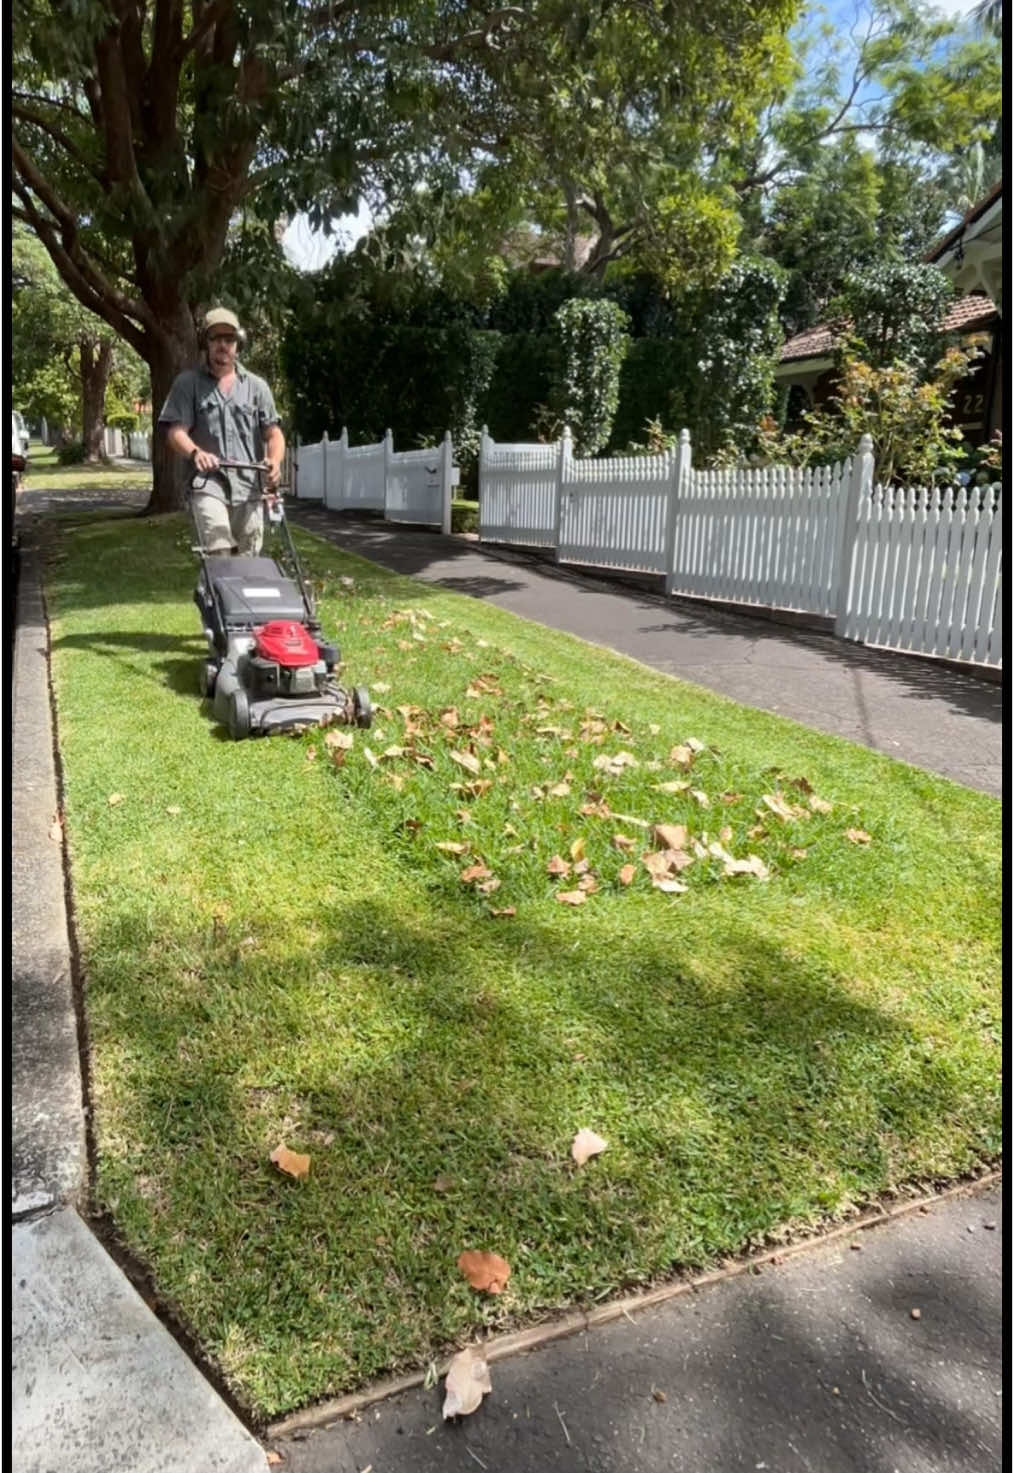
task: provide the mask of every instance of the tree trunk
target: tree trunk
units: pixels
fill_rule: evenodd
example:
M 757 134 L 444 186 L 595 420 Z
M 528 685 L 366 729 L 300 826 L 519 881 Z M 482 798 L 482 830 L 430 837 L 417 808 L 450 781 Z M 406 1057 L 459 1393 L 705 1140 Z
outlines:
M 182 510 L 187 481 L 187 464 L 169 448 L 164 433 L 159 430 L 158 417 L 174 379 L 183 370 L 194 365 L 197 360 L 197 342 L 189 312 L 184 307 L 180 313 L 176 332 L 151 340 L 147 360 L 151 376 L 153 425 L 152 433 L 153 488 L 146 510 L 149 515 Z
M 113 343 L 103 340 L 98 342 L 83 340 L 79 343 L 80 371 L 82 392 L 83 442 L 86 461 L 94 463 L 105 459 L 104 442 L 104 415 L 106 394 L 112 365 Z

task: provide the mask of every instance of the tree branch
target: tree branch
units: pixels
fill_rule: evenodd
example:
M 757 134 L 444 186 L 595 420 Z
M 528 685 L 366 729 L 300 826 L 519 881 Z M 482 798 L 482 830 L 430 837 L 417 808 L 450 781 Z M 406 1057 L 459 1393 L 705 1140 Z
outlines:
M 33 109 L 24 106 L 16 94 L 12 99 L 12 115 L 38 127 L 56 141 L 72 159 L 80 165 L 99 185 L 104 185 L 105 181 L 104 177 L 86 157 L 69 136 Z
M 11 146 L 16 175 L 12 183 L 25 208 L 31 212 L 31 223 L 59 266 L 58 254 L 67 264 L 75 279 L 99 300 L 117 314 L 117 321 L 75 291 L 81 301 L 120 331 L 120 319 L 134 318 L 157 332 L 157 320 L 144 303 L 124 295 L 99 271 L 81 246 L 76 218 L 39 170 L 16 137 Z M 55 219 L 47 223 L 31 202 L 33 194 L 39 198 Z M 71 286 L 71 276 L 61 268 L 61 273 Z
M 14 179 L 11 185 L 22 202 L 22 210 L 13 209 L 11 213 L 28 224 L 45 247 L 64 282 L 81 304 L 104 321 L 140 354 L 145 357 L 147 347 L 146 334 L 138 325 L 95 289 L 80 270 L 77 262 L 63 244 L 54 222 L 44 219 L 35 207 L 27 190 L 20 180 Z

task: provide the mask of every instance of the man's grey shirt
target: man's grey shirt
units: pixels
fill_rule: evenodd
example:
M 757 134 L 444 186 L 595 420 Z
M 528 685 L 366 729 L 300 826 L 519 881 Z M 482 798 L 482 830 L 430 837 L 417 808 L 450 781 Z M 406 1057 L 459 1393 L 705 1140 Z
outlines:
M 183 424 L 198 447 L 223 459 L 251 462 L 262 462 L 265 452 L 264 433 L 272 426 L 280 423 L 270 388 L 265 381 L 237 364 L 235 381 L 231 395 L 223 395 L 214 376 L 202 368 L 181 372 L 173 383 L 159 417 L 159 425 Z M 259 494 L 258 478 L 254 472 L 222 471 L 210 476 L 201 475 L 191 467 L 191 489 L 231 502 L 245 501 Z

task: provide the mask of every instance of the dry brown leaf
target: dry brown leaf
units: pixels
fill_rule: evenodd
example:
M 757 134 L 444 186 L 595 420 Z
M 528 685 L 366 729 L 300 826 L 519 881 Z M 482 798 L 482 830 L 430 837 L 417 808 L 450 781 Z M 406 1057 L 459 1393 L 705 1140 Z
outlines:
M 691 785 L 688 780 L 675 780 L 669 782 L 654 784 L 654 790 L 668 794 L 675 794 L 687 791 Z
M 376 768 L 379 764 L 378 759 L 369 747 L 363 747 L 363 754 L 367 762 L 372 768 Z
M 481 761 L 470 752 L 464 751 L 452 750 L 449 755 L 452 760 L 474 775 L 479 775 L 481 771 Z
M 282 1172 L 300 1180 L 304 1179 L 309 1175 L 310 1167 L 310 1157 L 290 1150 L 283 1145 L 279 1145 L 270 1155 L 270 1159 Z
M 678 894 L 687 892 L 688 886 L 677 880 L 669 878 L 653 878 L 653 888 L 657 889 L 665 893 Z
M 706 750 L 705 744 L 694 738 L 690 737 L 685 740 L 685 745 L 690 748 L 695 755 Z
M 617 821 L 643 829 L 648 829 L 652 825 L 647 821 L 631 815 L 616 813 L 608 815 Z
M 636 875 L 636 866 L 632 864 L 627 864 L 622 867 L 619 872 L 618 877 L 620 883 L 625 886 L 629 886 L 633 881 Z
M 872 835 L 861 829 L 857 829 L 851 828 L 846 831 L 845 837 L 851 842 L 860 845 L 865 845 L 870 843 L 872 839 Z
M 636 840 L 623 834 L 618 833 L 613 835 L 611 841 L 614 848 L 623 851 L 632 851 L 636 846 Z
M 474 1250 L 466 1250 L 459 1255 L 458 1266 L 474 1289 L 496 1295 L 502 1293 L 511 1275 L 511 1267 L 505 1259 L 493 1252 Z
M 808 800 L 810 809 L 817 813 L 826 814 L 833 811 L 833 805 L 826 801 L 811 793 Z
M 750 855 L 744 860 L 735 860 L 730 858 L 725 864 L 724 875 L 729 877 L 739 874 L 753 873 L 760 880 L 769 879 L 769 869 L 757 855 Z
M 569 783 L 564 782 L 553 785 L 549 790 L 549 795 L 555 797 L 566 797 L 570 795 L 572 790 Z
M 493 877 L 477 885 L 477 890 L 484 895 L 488 895 L 493 893 L 500 888 L 502 882 L 500 878 Z
M 516 908 L 512 906 L 499 909 L 491 909 L 490 913 L 492 917 L 503 918 L 511 918 L 516 916 Z
M 456 729 L 460 723 L 460 718 L 457 709 L 452 707 L 443 711 L 440 716 L 440 723 L 449 729 Z
M 111 806 L 117 806 L 121 804 L 125 801 L 125 795 L 118 793 L 114 793 L 108 797 L 108 804 Z
M 166 808 L 167 815 L 172 816 L 179 816 L 183 809 L 177 805 L 171 805 Z
M 556 897 L 557 901 L 564 904 L 575 907 L 583 905 L 587 898 L 585 892 L 580 890 L 565 892 L 557 892 Z
M 586 874 L 590 868 L 590 861 L 586 858 L 577 861 L 574 865 L 574 874 L 579 875 Z
M 570 845 L 570 853 L 572 860 L 579 861 L 584 858 L 585 852 L 585 842 L 583 838 L 578 838 Z
M 616 754 L 610 755 L 604 754 L 594 760 L 593 767 L 607 772 L 611 776 L 620 776 L 625 768 L 639 766 L 638 759 L 631 753 L 624 750 Z
M 449 841 L 435 843 L 434 847 L 443 852 L 454 855 L 459 855 L 468 851 L 469 845 L 464 843 Z
M 720 794 L 720 801 L 727 805 L 735 805 L 742 801 L 742 795 L 728 791 Z
M 607 1149 L 608 1143 L 594 1132 L 586 1128 L 582 1128 L 577 1133 L 572 1143 L 571 1152 L 572 1157 L 579 1166 L 585 1164 L 587 1160 Z
M 701 807 L 710 808 L 710 800 L 707 794 L 700 790 L 691 789 L 691 795 Z
M 55 843 L 61 843 L 63 838 L 63 824 L 61 816 L 58 813 L 54 818 L 48 833 L 48 837 Z
M 642 864 L 654 878 L 663 878 L 674 873 L 679 873 L 694 863 L 694 857 L 685 851 L 677 849 L 665 849 L 642 856 Z M 699 857 L 705 857 L 708 851 L 704 851 Z
M 559 855 L 554 855 L 547 865 L 547 873 L 551 875 L 564 877 L 569 876 L 571 869 L 571 865 Z
M 696 752 L 687 744 L 673 746 L 669 754 L 669 761 L 674 765 L 689 768 L 693 763 Z
M 584 874 L 578 883 L 578 888 L 588 894 L 596 893 L 599 888 L 598 882 L 594 875 L 588 874 Z
M 444 1419 L 471 1414 L 480 1406 L 484 1395 L 492 1390 L 487 1362 L 479 1350 L 469 1347 L 454 1356 L 449 1363 L 445 1383 L 445 1396 L 442 1413 Z
M 479 863 L 463 871 L 460 877 L 463 884 L 473 883 L 478 880 L 482 880 L 489 879 L 493 873 L 483 864 Z
M 808 856 L 808 850 L 805 848 L 796 848 L 791 850 L 791 857 L 795 860 L 800 861 L 805 860 Z
M 720 830 L 719 837 L 720 841 L 724 843 L 732 842 L 733 836 L 733 831 L 731 827 L 726 825 Z
M 685 826 L 680 824 L 659 824 L 654 827 L 653 833 L 656 841 L 663 849 L 681 850 L 685 847 L 688 837 L 688 832 Z
M 318 756 L 318 752 L 316 748 L 309 748 L 306 753 L 306 761 L 311 762 L 316 761 Z
M 780 792 L 774 795 L 762 794 L 762 802 L 779 818 L 784 822 L 792 821 L 803 815 L 806 811 L 788 803 Z
M 354 744 L 354 733 L 330 730 L 325 733 L 324 742 L 329 749 L 340 749 L 344 750 L 351 749 Z

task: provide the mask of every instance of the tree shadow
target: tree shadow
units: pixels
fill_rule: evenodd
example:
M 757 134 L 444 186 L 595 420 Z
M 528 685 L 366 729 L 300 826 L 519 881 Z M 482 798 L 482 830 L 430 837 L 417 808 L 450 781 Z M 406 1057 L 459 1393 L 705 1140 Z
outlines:
M 862 1235 L 862 1255 L 821 1245 L 788 1264 L 729 1280 L 582 1335 L 498 1362 L 492 1368 L 493 1389 L 477 1414 L 450 1425 L 441 1421 L 442 1387 L 412 1390 L 382 1403 L 370 1416 L 274 1442 L 295 1473 L 374 1465 L 399 1473 L 461 1473 L 478 1462 L 533 1473 L 546 1467 L 586 1473 L 679 1468 L 707 1473 L 764 1468 L 799 1473 L 890 1473 L 902 1467 L 971 1473 L 1001 1464 L 1001 1337 L 996 1268 L 963 1274 L 954 1266 L 968 1255 L 968 1240 L 953 1217 L 940 1215 L 934 1231 L 917 1234 L 911 1221 Z M 909 1318 L 912 1304 L 934 1307 L 918 1326 Z
M 215 887 L 202 891 L 203 911 L 184 927 L 157 896 L 121 907 L 99 926 L 84 958 L 99 1068 L 117 1068 L 116 1088 L 128 1094 L 132 1145 L 123 1145 L 123 1120 L 107 1166 L 99 1165 L 106 1192 L 137 1194 L 135 1180 L 156 1177 L 158 1197 L 176 1204 L 166 1235 L 151 1205 L 134 1199 L 136 1242 L 170 1300 L 179 1299 L 191 1330 L 217 1361 L 232 1326 L 249 1323 L 248 1299 L 284 1280 L 287 1307 L 275 1317 L 274 1354 L 315 1362 L 322 1395 L 339 1393 L 386 1371 L 417 1365 L 469 1327 L 514 1323 L 510 1311 L 448 1292 L 454 1257 L 464 1242 L 494 1246 L 523 1266 L 524 1321 L 574 1302 L 589 1304 L 648 1279 L 713 1261 L 792 1221 L 818 1217 L 843 1196 L 860 1201 L 890 1177 L 889 1155 L 912 1145 L 905 1133 L 927 1112 L 957 1120 L 968 1109 L 948 1067 L 928 1061 L 918 1073 L 904 1063 L 921 1043 L 899 1016 L 865 1003 L 847 979 L 779 944 L 744 917 L 726 921 L 713 940 L 717 961 L 702 975 L 691 942 L 603 939 L 520 919 L 490 923 L 469 898 L 441 893 L 407 919 L 403 907 L 382 895 L 321 906 L 293 889 L 283 917 L 209 918 Z M 596 1100 L 626 1122 L 608 1167 L 581 1177 L 568 1167 L 569 1140 Z M 266 1155 L 279 1140 L 313 1153 L 314 1169 L 303 1189 L 283 1196 Z M 502 964 L 486 968 L 483 927 L 496 925 Z M 185 1254 L 188 1281 L 174 1258 L 180 1237 L 204 1245 L 199 1263 Z M 598 1272 L 578 1245 L 596 1243 Z M 291 937 L 313 929 L 312 943 L 291 947 Z M 442 1174 L 452 1180 L 446 1193 L 432 1184 Z M 100 1061 L 108 1045 L 123 1064 Z M 281 1386 L 278 1361 L 267 1380 Z
M 53 640 L 51 647 L 54 652 L 86 652 L 106 657 L 137 675 L 168 687 L 178 694 L 197 697 L 199 692 L 198 681 L 203 660 L 207 655 L 207 643 L 200 635 L 179 636 L 125 632 L 102 631 L 94 634 L 61 635 Z

